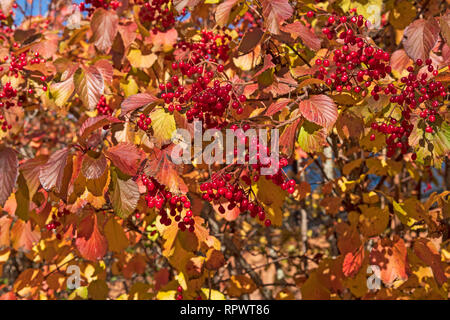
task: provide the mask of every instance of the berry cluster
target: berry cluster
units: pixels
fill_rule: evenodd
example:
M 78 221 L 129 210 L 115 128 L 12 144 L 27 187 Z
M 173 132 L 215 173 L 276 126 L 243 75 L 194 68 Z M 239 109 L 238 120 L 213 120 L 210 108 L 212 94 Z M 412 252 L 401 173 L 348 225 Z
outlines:
M 29 65 L 28 64 L 32 65 L 42 63 L 46 62 L 45 61 L 45 60 L 40 58 L 39 52 L 35 52 L 32 56 L 33 57 L 28 57 L 28 55 L 29 51 L 24 51 L 26 52 L 23 52 L 17 56 L 13 54 L 10 55 L 12 56 L 5 56 L 3 59 L 5 64 L 9 61 L 9 70 L 8 74 L 9 76 L 13 76 L 17 78 L 19 76 L 19 72 L 23 70 L 25 66 Z
M 53 207 L 51 211 L 51 221 L 45 226 L 48 231 L 56 230 L 60 225 L 61 227 L 61 222 L 57 220 L 69 214 L 70 214 L 70 210 L 64 209 L 60 211 L 55 207 Z M 57 233 L 56 236 L 58 240 L 62 239 L 61 233 Z
M 229 107 L 235 110 L 236 114 L 242 114 L 244 110 L 242 105 L 246 100 L 245 95 L 237 95 L 233 90 L 233 86 L 228 82 L 222 82 L 217 79 L 212 82 L 215 74 L 207 63 L 196 66 L 182 61 L 179 63 L 172 63 L 173 70 L 180 70 L 183 77 L 194 80 L 188 91 L 180 82 L 178 76 L 172 76 L 171 81 L 164 84 L 160 84 L 161 98 L 165 100 L 167 110 L 172 113 L 174 110 L 186 112 L 187 121 L 191 123 L 195 119 L 203 121 L 205 128 L 220 128 L 228 125 L 225 119 L 222 119 Z M 224 67 L 220 64 L 216 68 L 217 73 L 224 72 Z
M 112 0 L 111 1 L 107 0 L 86 0 L 85 2 L 81 2 L 78 6 L 80 11 L 86 11 L 90 14 L 92 14 L 95 10 L 97 8 L 109 9 L 110 8 L 114 10 L 115 10 L 121 6 L 122 4 L 120 1 Z M 90 5 L 90 8 L 85 6 Z
M 235 207 L 239 208 L 241 213 L 248 211 L 250 212 L 250 216 L 254 218 L 258 217 L 260 221 L 264 221 L 265 226 L 269 227 L 271 224 L 271 219 L 266 219 L 266 215 L 263 207 L 259 205 L 256 199 L 252 200 L 249 198 L 250 190 L 247 192 L 241 187 L 237 181 L 231 182 L 232 178 L 232 174 L 225 174 L 222 176 L 213 176 L 211 182 L 205 182 L 200 185 L 200 190 L 203 192 L 202 199 L 210 202 L 215 201 L 221 202 L 225 200 L 228 204 L 227 209 L 232 211 Z M 225 209 L 221 203 L 218 208 L 219 212 L 223 214 L 225 213 Z
M 175 47 L 180 49 L 183 51 L 189 51 L 190 55 L 190 60 L 193 64 L 197 64 L 204 60 L 208 60 L 212 62 L 218 63 L 218 60 L 227 61 L 229 58 L 229 44 L 232 39 L 230 35 L 224 34 L 216 34 L 211 31 L 202 30 L 201 35 L 201 40 L 197 42 L 191 42 L 181 41 L 176 44 Z
M 438 109 L 442 104 L 440 101 L 448 94 L 443 84 L 439 81 L 434 81 L 429 75 L 437 76 L 438 72 L 432 65 L 431 58 L 425 61 L 426 66 L 422 73 L 420 69 L 423 64 L 422 60 L 418 59 L 413 66 L 407 68 L 409 75 L 400 79 L 401 83 L 400 93 L 396 95 L 398 90 L 390 83 L 383 92 L 386 94 L 393 94 L 390 98 L 390 102 L 394 104 L 394 108 L 400 108 L 401 112 L 401 119 L 390 117 L 389 122 L 380 124 L 376 122 L 371 123 L 371 128 L 386 135 L 387 151 L 387 156 L 391 157 L 395 155 L 395 150 L 399 148 L 402 154 L 407 153 L 410 147 L 408 142 L 408 138 L 412 131 L 414 126 L 411 122 L 411 112 L 416 109 L 419 109 L 419 116 L 424 120 L 424 131 L 427 133 L 433 133 L 436 128 L 434 128 L 437 117 L 439 116 Z M 414 160 L 418 157 L 414 152 L 410 158 Z M 376 139 L 373 133 L 370 138 L 372 140 Z
M 146 27 L 151 28 L 151 30 L 155 35 L 159 32 L 163 32 L 167 30 L 173 26 L 175 22 L 175 17 L 173 12 L 171 9 L 171 0 L 151 0 L 150 2 L 146 2 L 141 8 L 139 12 L 139 18 L 142 24 Z M 185 15 L 187 9 L 183 9 L 182 15 Z
M 358 36 L 359 28 L 366 24 L 362 15 L 349 17 L 345 16 L 339 17 L 332 15 L 328 19 L 327 25 L 322 30 L 329 40 L 337 38 L 343 42 L 342 48 L 331 51 L 333 54 L 331 59 L 318 59 L 314 62 L 319 68 L 316 74 L 317 78 L 323 80 L 331 89 L 340 92 L 345 91 L 352 91 L 358 94 L 367 95 L 369 90 L 375 100 L 379 100 L 379 92 L 383 89 L 374 82 L 386 77 L 391 71 L 391 67 L 389 66 L 390 54 L 380 49 L 375 48 L 366 42 L 362 37 Z
M 189 230 L 192 233 L 195 229 L 195 222 L 193 218 L 193 214 L 191 210 L 191 201 L 184 195 L 180 196 L 174 195 L 168 190 L 166 186 L 161 184 L 152 177 L 148 177 L 144 175 L 141 175 L 142 182 L 147 187 L 147 193 L 145 197 L 148 208 L 154 208 L 159 209 L 160 223 L 168 226 L 172 224 L 172 219 L 179 224 L 177 225 L 181 231 Z M 184 218 L 182 215 L 184 210 Z M 170 215 L 166 213 L 169 211 Z
M 98 103 L 96 107 L 99 116 L 100 115 L 110 115 L 112 114 L 112 110 L 108 103 L 107 104 L 106 98 L 103 94 L 100 98 Z
M 138 127 L 144 131 L 147 131 L 150 125 L 152 120 L 151 120 L 150 116 L 143 113 L 141 115 L 140 113 L 139 119 L 137 122 Z

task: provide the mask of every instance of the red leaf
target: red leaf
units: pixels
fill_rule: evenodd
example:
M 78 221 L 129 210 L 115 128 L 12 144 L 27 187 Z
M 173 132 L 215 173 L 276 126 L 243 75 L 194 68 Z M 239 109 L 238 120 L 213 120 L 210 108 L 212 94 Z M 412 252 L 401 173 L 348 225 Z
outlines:
M 352 277 L 357 274 L 361 267 L 364 259 L 364 246 L 361 246 L 355 253 L 349 252 L 346 254 L 344 259 L 342 268 L 343 272 L 346 277 Z
M 115 11 L 108 11 L 102 8 L 98 8 L 94 13 L 91 20 L 91 27 L 93 34 L 92 40 L 94 44 L 100 51 L 107 52 L 111 47 L 118 30 L 118 25 L 119 19 Z
M 100 116 L 89 118 L 83 123 L 79 131 L 79 135 L 81 140 L 86 140 L 87 137 L 94 131 L 106 125 L 114 123 L 119 123 L 124 122 L 114 117 L 107 115 L 104 115 Z
M 97 219 L 97 215 L 93 214 L 85 218 L 80 224 L 92 224 L 92 231 L 88 234 L 78 235 L 76 241 L 76 245 L 82 257 L 88 260 L 95 261 L 102 258 L 106 254 L 107 250 L 107 243 L 106 239 L 103 235 L 98 228 Z
M 144 156 L 143 152 L 136 147 L 135 145 L 127 143 L 120 143 L 117 145 L 112 147 L 105 151 L 105 155 L 112 161 L 114 165 L 118 168 L 124 173 L 128 175 L 134 176 L 136 174 L 142 159 Z
M 338 116 L 338 112 L 337 107 L 333 100 L 329 97 L 325 95 L 312 95 L 309 99 L 301 101 L 299 105 L 300 111 L 305 118 L 310 121 L 324 127 L 331 127 L 336 121 Z
M 154 154 L 150 158 L 144 170 L 146 174 L 154 177 L 158 182 L 167 186 L 171 192 L 177 194 L 182 193 L 186 193 L 188 190 L 188 188 L 179 174 L 175 165 L 170 159 L 170 153 L 173 148 L 169 147 L 163 150 L 154 149 Z
M 290 4 L 288 0 L 263 0 L 262 3 L 263 10 L 263 14 L 262 14 L 265 19 L 265 24 L 269 32 L 275 34 L 279 34 L 279 25 L 285 20 L 290 18 L 293 13 L 293 9 Z
M 287 125 L 280 137 L 279 146 L 280 144 L 280 152 L 289 156 L 291 155 L 293 150 L 296 136 L 295 135 L 298 126 L 301 119 L 299 118 Z M 292 118 L 296 117 L 298 113 L 298 110 L 295 110 L 291 115 Z
M 439 37 L 439 25 L 434 19 L 426 20 L 422 19 L 418 19 L 413 22 L 404 30 L 404 34 L 402 42 L 405 50 L 409 57 L 411 57 L 414 61 L 418 59 L 424 60 L 428 58 L 431 50 L 436 43 Z
M 35 159 L 30 159 L 21 164 L 19 168 L 24 177 L 25 178 L 29 193 L 29 198 L 32 199 L 35 193 L 38 189 L 41 183 L 39 179 L 40 169 L 48 160 L 48 156 L 44 155 L 41 155 L 34 158 Z
M 401 50 L 397 50 L 391 55 L 390 64 L 393 70 L 395 70 L 399 72 L 401 72 L 406 69 L 411 62 L 411 60 L 403 49 L 399 49 Z
M 292 101 L 292 99 L 284 98 L 280 98 L 275 102 L 270 105 L 267 110 L 266 113 L 267 116 L 271 116 L 282 110 L 284 108 Z
M 264 58 L 264 64 L 261 70 L 260 70 L 256 73 L 255 73 L 254 77 L 257 77 L 265 71 L 276 66 L 272 61 L 272 56 L 269 54 L 267 54 Z
M 104 91 L 104 80 L 102 74 L 98 68 L 92 65 L 88 67 L 84 67 L 84 66 L 77 71 L 74 76 L 74 82 L 76 90 L 80 98 L 84 104 L 89 110 L 93 110 L 96 106 L 100 98 Z
M 18 161 L 16 153 L 13 149 L 2 145 L 0 147 L 0 205 L 3 206 L 6 201 L 9 197 L 13 191 L 17 179 L 18 173 Z
M 150 94 L 146 93 L 138 93 L 140 94 L 133 95 L 125 99 L 121 106 L 122 110 L 121 109 L 121 114 L 125 114 L 135 110 L 141 107 L 149 104 L 154 102 L 158 100 L 158 98 Z
M 407 279 L 408 277 L 406 270 L 407 266 L 407 250 L 403 239 L 397 238 L 392 241 L 388 239 L 384 239 L 377 243 L 370 252 L 369 258 L 371 265 L 376 265 L 380 267 L 380 276 L 382 281 L 386 284 L 392 284 L 397 279 Z
M 91 157 L 88 152 L 84 157 L 83 157 L 81 170 L 84 176 L 88 179 L 96 179 L 100 178 L 103 174 L 107 167 L 107 162 L 106 158 L 103 153 L 99 153 L 101 154 L 96 158 Z
M 427 239 L 421 238 L 414 242 L 413 250 L 416 255 L 429 266 L 432 268 L 435 277 L 438 283 L 442 286 L 447 280 L 446 274 L 441 262 L 441 258 L 439 252 L 432 242 Z
M 41 167 L 40 170 L 39 179 L 44 189 L 48 191 L 54 187 L 58 193 L 62 185 L 62 181 L 64 176 L 64 171 L 67 161 L 69 153 L 69 148 L 64 148 L 52 154 L 46 164 Z
M 98 61 L 93 65 L 101 72 L 104 82 L 111 84 L 113 77 L 113 67 L 111 63 L 108 61 L 103 59 Z
M 310 28 L 306 27 L 303 23 L 299 21 L 295 21 L 294 23 L 283 26 L 281 28 L 282 31 L 289 33 L 295 38 L 300 37 L 306 46 L 313 50 L 318 51 L 321 47 L 321 40 Z
M 225 1 L 218 5 L 215 14 L 215 19 L 218 25 L 222 27 L 226 25 L 228 21 L 231 11 L 233 7 L 239 0 L 225 0 Z

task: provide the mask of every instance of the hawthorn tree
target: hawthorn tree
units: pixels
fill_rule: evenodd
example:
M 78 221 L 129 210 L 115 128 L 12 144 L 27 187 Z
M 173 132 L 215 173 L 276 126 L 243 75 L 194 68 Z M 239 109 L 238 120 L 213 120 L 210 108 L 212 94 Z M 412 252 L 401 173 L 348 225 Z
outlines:
M 294 0 L 92 0 L 75 5 L 63 0 L 51 1 L 45 14 L 31 15 L 33 4 L 23 7 L 10 0 L 1 0 L 0 26 L 0 138 L 0 294 L 3 299 L 219 299 L 241 298 L 268 299 L 449 299 L 450 254 L 449 159 L 450 140 L 449 100 L 450 22 L 449 0 L 365 0 Z M 249 129 L 279 129 L 279 161 L 273 174 L 261 174 L 267 163 L 204 164 L 194 160 L 176 165 L 173 155 L 179 141 L 171 138 L 178 128 L 193 131 L 197 122 L 202 130 L 235 131 L 241 144 L 259 146 L 258 158 L 267 148 L 260 140 L 244 136 Z M 79 287 L 68 283 L 79 275 Z M 24 16 L 19 24 L 15 13 Z

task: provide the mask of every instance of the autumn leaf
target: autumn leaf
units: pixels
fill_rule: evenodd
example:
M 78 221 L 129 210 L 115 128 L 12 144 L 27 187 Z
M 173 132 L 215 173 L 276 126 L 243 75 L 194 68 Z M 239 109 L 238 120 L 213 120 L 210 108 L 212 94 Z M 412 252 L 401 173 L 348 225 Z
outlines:
M 262 0 L 263 13 L 262 14 L 265 19 L 265 24 L 269 32 L 275 34 L 279 34 L 280 31 L 279 26 L 283 21 L 289 19 L 293 13 L 293 9 L 290 4 L 288 0 Z
M 238 50 L 239 52 L 243 54 L 247 54 L 252 51 L 253 51 L 257 44 L 261 41 L 264 34 L 263 30 L 259 28 L 252 28 L 244 33 L 243 37 L 239 45 Z
M 218 5 L 215 14 L 215 19 L 217 24 L 222 27 L 226 25 L 228 21 L 230 14 L 231 11 L 233 7 L 239 0 L 225 0 L 225 1 Z
M 156 140 L 157 144 L 163 145 L 167 144 L 171 139 L 176 129 L 176 125 L 174 116 L 161 107 L 157 107 L 150 113 L 150 117 L 152 121 L 151 126 L 153 130 L 153 135 Z
M 112 180 L 114 190 L 112 194 L 112 202 L 115 212 L 121 217 L 125 219 L 135 210 L 140 196 L 138 184 L 132 179 L 125 180 L 118 177 L 118 175 L 114 172 Z
M 125 234 L 123 227 L 113 218 L 110 218 L 107 222 L 104 228 L 104 233 L 108 242 L 108 248 L 115 252 L 120 252 L 124 250 L 128 247 L 129 243 L 128 239 Z
M 413 250 L 416 255 L 429 266 L 432 268 L 435 277 L 439 285 L 443 285 L 447 281 L 447 277 L 443 266 L 441 262 L 441 258 L 439 252 L 433 243 L 429 239 L 420 238 L 414 242 Z
M 150 155 L 149 161 L 143 171 L 148 175 L 153 177 L 160 183 L 164 185 L 168 188 L 170 192 L 177 194 L 183 193 L 187 193 L 188 189 L 185 183 L 181 177 L 174 163 L 170 159 L 170 153 L 172 149 L 170 147 L 163 150 L 154 149 L 154 153 Z
M 112 163 L 124 173 L 128 175 L 133 176 L 136 174 L 142 159 L 144 158 L 144 153 L 140 150 L 133 144 L 125 143 L 119 143 L 119 144 L 110 148 L 105 151 L 105 155 L 112 161 Z
M 86 234 L 78 235 L 76 239 L 76 246 L 82 257 L 88 260 L 95 261 L 101 259 L 106 254 L 107 250 L 107 243 L 106 239 L 99 229 L 98 224 L 97 218 L 96 214 L 93 213 L 87 217 L 80 223 L 85 224 L 92 224 L 90 231 Z
M 408 279 L 407 268 L 407 252 L 404 240 L 395 236 L 394 240 L 384 239 L 378 242 L 372 249 L 369 256 L 370 263 L 373 265 L 377 265 L 380 269 L 380 276 L 382 281 L 386 284 L 392 284 L 397 279 Z
M 19 219 L 15 221 L 12 227 L 11 232 L 11 244 L 14 249 L 17 250 L 21 249 L 26 251 L 30 251 L 35 243 L 40 240 L 40 233 L 37 227 L 33 228 L 30 221 L 25 222 Z
M 79 130 L 79 135 L 81 140 L 86 140 L 90 134 L 96 130 L 101 128 L 107 125 L 115 123 L 121 123 L 122 121 L 114 117 L 106 115 L 100 115 L 100 116 L 89 118 L 88 119 L 84 121 Z
M 333 126 L 337 119 L 338 115 L 338 111 L 336 105 L 331 98 L 325 95 L 314 95 L 306 99 L 301 101 L 299 105 L 299 109 L 302 115 L 309 121 L 317 124 L 323 127 L 329 128 L 329 127 Z
M 104 80 L 102 74 L 98 68 L 94 66 L 80 68 L 74 75 L 74 82 L 76 91 L 86 107 L 90 110 L 94 109 L 96 107 L 99 100 L 104 91 Z
M 106 52 L 111 48 L 114 39 L 118 31 L 118 25 L 119 19 L 115 11 L 108 11 L 102 8 L 97 8 L 92 16 L 91 23 L 91 29 L 93 34 L 92 41 L 97 48 L 101 51 Z
M 69 148 L 64 148 L 57 151 L 51 155 L 46 164 L 40 167 L 39 179 L 44 189 L 48 191 L 54 187 L 59 192 L 62 186 L 63 179 L 64 177 L 64 173 L 68 158 L 69 154 Z
M 344 259 L 342 269 L 343 267 L 343 274 L 347 277 L 352 277 L 357 274 L 361 267 L 364 259 L 364 255 L 365 251 L 363 246 L 362 246 L 355 252 L 349 252 L 346 254 Z
M 429 57 L 431 49 L 433 48 L 439 36 L 439 24 L 433 19 L 426 20 L 424 19 L 418 19 L 412 23 L 404 30 L 404 34 L 402 42 L 404 48 L 409 57 L 414 60 L 421 59 L 424 61 Z
M 129 97 L 124 100 L 121 106 L 121 114 L 126 114 L 144 106 L 148 105 L 157 101 L 159 99 L 158 98 L 148 93 L 138 93 L 140 94 L 133 95 Z
M 13 191 L 18 175 L 18 161 L 16 153 L 12 148 L 7 147 L 4 145 L 0 145 L 0 205 L 3 206 Z
M 296 22 L 281 27 L 282 31 L 289 33 L 296 38 L 300 37 L 306 46 L 315 51 L 319 50 L 321 46 L 321 40 L 311 29 L 306 27 L 303 23 L 299 21 L 294 21 Z
M 94 157 L 88 153 L 83 157 L 82 164 L 82 168 L 81 170 L 84 176 L 88 179 L 97 179 L 102 176 L 105 171 L 107 167 L 107 161 L 103 153 L 99 153 L 98 155 L 94 155 Z

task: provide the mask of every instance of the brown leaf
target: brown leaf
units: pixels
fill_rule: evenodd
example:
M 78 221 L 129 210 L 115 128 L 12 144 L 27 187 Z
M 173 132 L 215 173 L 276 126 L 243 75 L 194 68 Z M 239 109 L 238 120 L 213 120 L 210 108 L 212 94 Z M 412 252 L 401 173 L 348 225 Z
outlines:
M 440 17 L 440 23 L 441 33 L 443 38 L 449 46 L 450 44 L 450 12 L 447 12 L 446 14 Z
M 399 49 L 392 53 L 390 61 L 390 64 L 393 70 L 395 70 L 399 72 L 401 72 L 407 68 L 411 63 L 411 60 L 403 49 Z
M 338 116 L 338 112 L 337 107 L 333 100 L 329 97 L 325 95 L 313 95 L 308 99 L 301 101 L 299 105 L 299 109 L 302 114 L 306 119 L 323 127 L 329 127 L 333 126 L 336 121 Z
M 124 100 L 121 106 L 121 114 L 126 114 L 146 105 L 150 104 L 158 100 L 158 98 L 148 93 L 138 93 L 140 94 L 133 95 L 129 97 Z
M 263 30 L 259 28 L 253 28 L 245 32 L 243 37 L 239 45 L 238 49 L 239 53 L 244 54 L 246 54 L 252 51 L 253 51 L 256 46 L 261 40 L 264 34 Z
M 220 26 L 223 27 L 228 23 L 228 21 L 231 11 L 233 7 L 239 0 L 225 0 L 225 1 L 218 5 L 216 9 L 215 16 L 216 23 Z
M 105 155 L 112 161 L 114 165 L 118 168 L 124 173 L 128 175 L 133 176 L 136 174 L 142 159 L 144 156 L 143 152 L 137 148 L 134 144 L 124 143 L 120 143 L 117 145 L 112 147 L 105 151 Z
M 93 110 L 96 106 L 100 98 L 104 91 L 104 80 L 102 74 L 98 68 L 94 66 L 84 67 L 84 66 L 75 73 L 74 78 L 74 82 L 76 91 L 86 107 L 90 110 Z
M 93 34 L 92 40 L 94 44 L 100 51 L 107 52 L 111 47 L 113 43 L 115 37 L 118 31 L 118 25 L 119 19 L 115 11 L 108 11 L 102 8 L 97 8 L 91 18 L 91 27 Z
M 104 231 L 106 237 L 108 241 L 109 250 L 116 252 L 121 252 L 127 248 L 129 244 L 128 238 L 126 236 L 123 228 L 112 216 L 107 222 L 105 226 Z
M 32 230 L 30 221 L 25 222 L 19 219 L 15 221 L 15 222 L 11 230 L 11 239 L 12 247 L 16 250 L 22 249 L 26 251 L 31 250 L 33 246 L 40 238 L 40 233 L 36 227 L 35 230 Z
M 421 19 L 416 20 L 407 27 L 404 31 L 404 35 L 402 40 L 403 46 L 406 52 L 414 61 L 418 59 L 424 60 L 428 58 L 431 50 L 434 46 L 439 37 L 439 24 L 433 18 L 429 20 Z
M 32 159 L 30 159 L 21 164 L 19 168 L 25 179 L 28 189 L 29 197 L 31 200 L 38 189 L 41 184 L 39 179 L 40 169 L 48 160 L 48 156 L 44 155 L 40 155 Z
M 3 145 L 0 145 L 0 205 L 3 206 L 13 191 L 18 175 L 18 161 L 16 153 L 12 148 L 7 147 Z
M 66 166 L 68 158 L 69 152 L 69 148 L 64 148 L 59 150 L 52 154 L 45 165 L 40 168 L 39 179 L 44 189 L 48 191 L 54 187 L 58 193 L 61 188 L 64 175 L 64 170 Z
M 100 153 L 96 158 L 89 155 L 89 151 L 88 153 L 84 155 L 82 162 L 82 166 L 81 170 L 84 176 L 88 179 L 96 179 L 100 178 L 103 174 L 107 167 L 107 162 L 106 158 L 103 153 Z
M 106 125 L 114 123 L 121 123 L 122 121 L 114 117 L 107 115 L 102 115 L 95 117 L 89 118 L 83 122 L 83 123 L 79 131 L 79 133 L 80 139 L 84 141 L 91 133 L 100 128 L 101 128 Z
M 294 23 L 283 26 L 281 28 L 282 31 L 289 33 L 296 38 L 300 37 L 306 46 L 313 50 L 318 51 L 321 47 L 321 40 L 310 28 L 306 27 L 303 23 L 299 21 L 295 21 Z
M 265 24 L 269 32 L 276 34 L 280 34 L 279 26 L 283 21 L 290 18 L 293 13 L 293 9 L 290 4 L 288 0 L 262 0 L 263 13 L 262 14 L 265 20 Z
M 441 258 L 438 250 L 431 241 L 427 239 L 422 238 L 415 241 L 413 247 L 414 253 L 423 261 L 429 266 L 430 266 L 437 281 L 441 286 L 447 281 L 447 277 L 445 273 L 445 269 L 443 267 L 441 262 Z
M 113 174 L 113 180 L 114 190 L 112 196 L 112 202 L 114 210 L 120 217 L 124 219 L 128 217 L 136 208 L 138 201 L 140 197 L 139 188 L 137 184 L 133 179 L 123 180 L 117 177 L 117 174 Z

